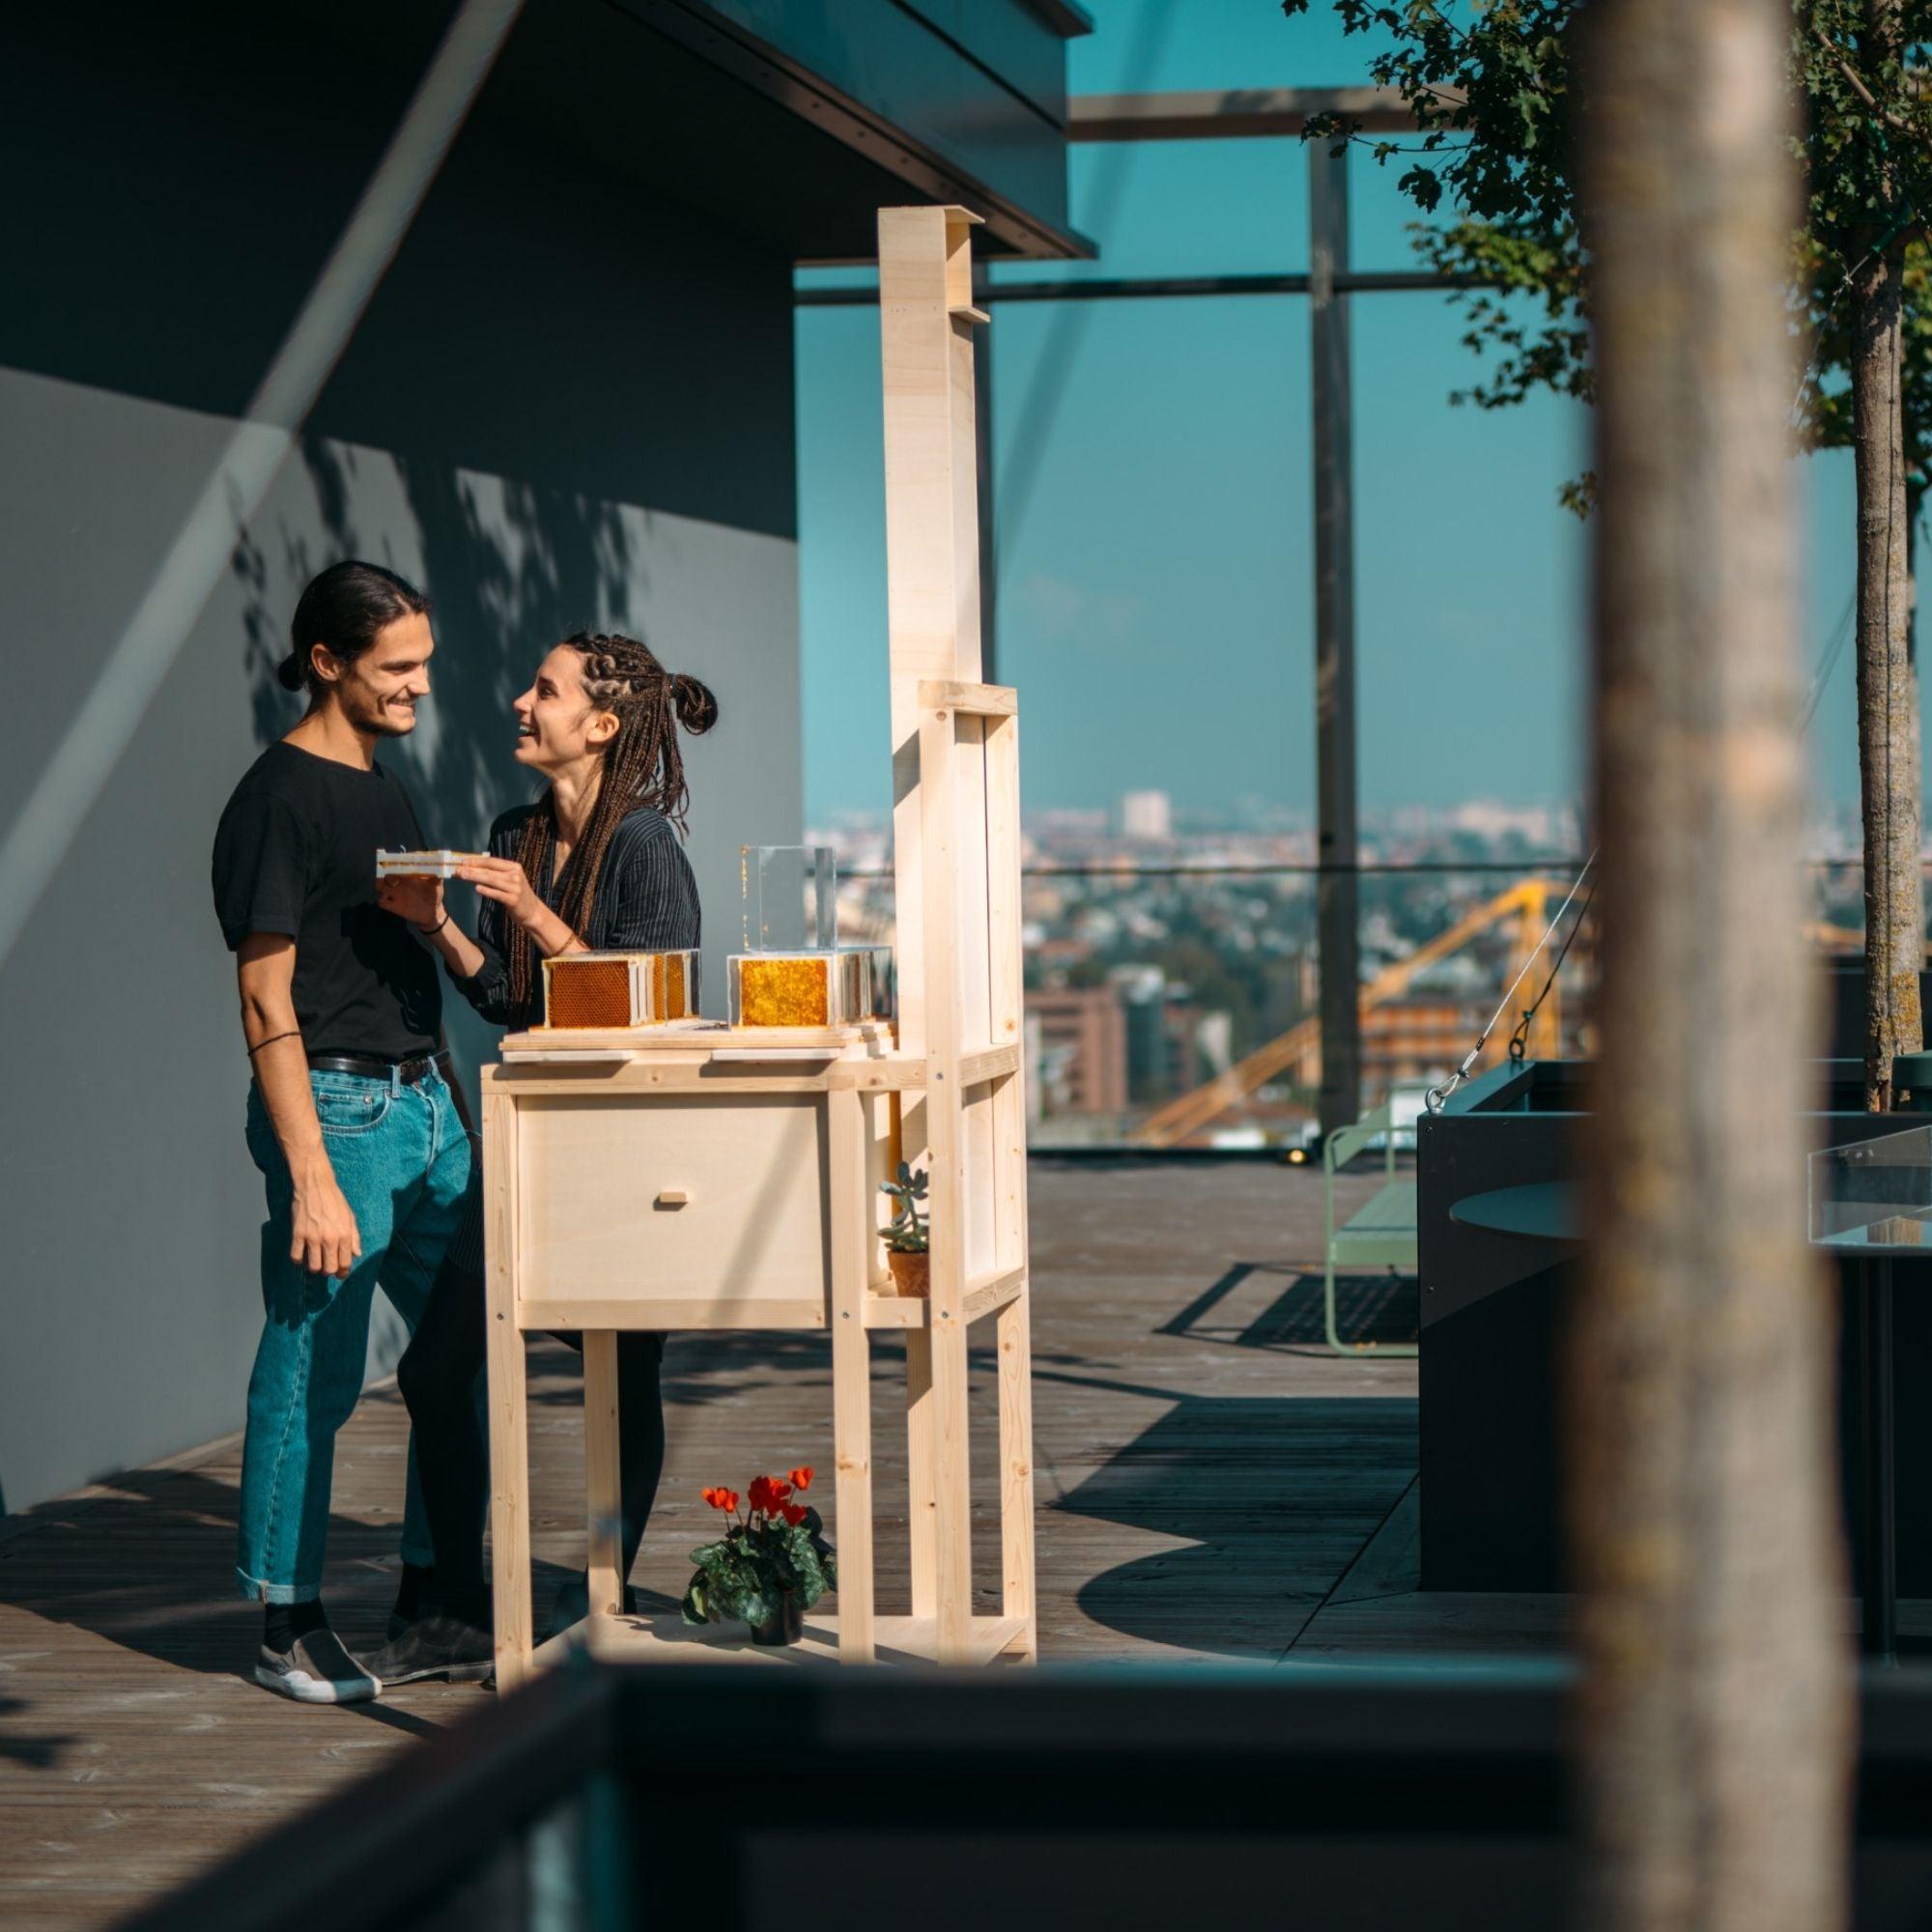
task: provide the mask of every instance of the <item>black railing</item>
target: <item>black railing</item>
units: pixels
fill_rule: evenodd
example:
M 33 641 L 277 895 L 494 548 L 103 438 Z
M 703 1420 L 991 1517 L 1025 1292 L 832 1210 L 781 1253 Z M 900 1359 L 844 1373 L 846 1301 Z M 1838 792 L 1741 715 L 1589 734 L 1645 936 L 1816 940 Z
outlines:
M 1001 1924 L 1059 1923 L 1158 1932 L 1209 1916 L 1241 1922 L 1481 1927 L 1561 1923 L 1575 1878 L 1564 1799 L 1571 1678 L 1562 1663 L 1520 1661 L 1456 1669 L 1223 1668 L 922 1672 L 655 1665 L 630 1671 L 567 1668 L 461 1723 L 272 1834 L 123 1932 L 613 1932 L 628 1926 L 769 1932 L 823 1921 L 860 1932 L 980 1932 Z M 1932 1870 L 1932 1672 L 1907 1666 L 1864 1686 L 1854 1917 L 1860 1928 L 1920 1925 Z

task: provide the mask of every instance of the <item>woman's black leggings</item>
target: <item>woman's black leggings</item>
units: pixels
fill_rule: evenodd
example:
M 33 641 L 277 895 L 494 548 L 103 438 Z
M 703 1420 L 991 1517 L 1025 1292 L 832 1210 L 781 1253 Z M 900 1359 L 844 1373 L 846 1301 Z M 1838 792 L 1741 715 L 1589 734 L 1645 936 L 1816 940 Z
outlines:
M 460 1235 L 432 1288 L 427 1307 L 398 1368 L 398 1382 L 413 1425 L 417 1466 L 436 1559 L 435 1597 L 444 1607 L 480 1623 L 486 1602 L 480 1533 L 489 1492 L 489 1457 L 476 1410 L 476 1383 L 486 1356 L 485 1285 Z M 665 1338 L 660 1332 L 620 1332 L 617 1342 L 623 1574 L 627 1578 L 641 1541 L 662 1472 L 665 1439 L 660 1376 Z M 581 1350 L 579 1336 L 560 1337 Z

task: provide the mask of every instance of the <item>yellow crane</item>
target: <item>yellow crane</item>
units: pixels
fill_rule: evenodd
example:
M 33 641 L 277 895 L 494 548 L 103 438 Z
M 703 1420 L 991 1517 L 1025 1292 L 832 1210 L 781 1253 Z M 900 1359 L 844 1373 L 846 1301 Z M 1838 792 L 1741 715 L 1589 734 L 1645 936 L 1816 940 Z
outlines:
M 1513 980 L 1535 952 L 1547 928 L 1549 881 L 1532 877 L 1519 880 L 1405 957 L 1380 970 L 1361 990 L 1359 1009 L 1363 1014 L 1401 996 L 1419 974 L 1480 934 L 1510 919 L 1517 923 L 1509 973 Z M 1172 1148 L 1320 1047 L 1320 1018 L 1311 1016 L 1245 1056 L 1220 1075 L 1157 1109 L 1133 1135 L 1134 1144 L 1154 1149 Z M 1532 1058 L 1555 1058 L 1560 1032 L 1557 987 L 1553 986 L 1532 1023 L 1527 1048 Z

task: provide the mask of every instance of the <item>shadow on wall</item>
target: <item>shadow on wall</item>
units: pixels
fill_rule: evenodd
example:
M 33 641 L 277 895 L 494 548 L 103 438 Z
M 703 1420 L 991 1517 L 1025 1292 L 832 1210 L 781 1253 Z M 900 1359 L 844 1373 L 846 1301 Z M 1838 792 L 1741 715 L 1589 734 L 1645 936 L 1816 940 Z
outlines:
M 292 524 L 273 497 L 237 543 L 231 565 L 243 590 L 243 653 L 256 742 L 264 748 L 288 732 L 303 701 L 281 687 L 275 669 L 288 651 L 288 625 L 299 588 L 315 572 L 343 557 L 359 556 L 396 568 L 430 593 L 438 653 L 432 668 L 433 699 L 415 732 L 384 753 L 409 788 L 430 843 L 480 849 L 494 817 L 536 793 L 531 775 L 514 763 L 511 704 L 555 639 L 588 624 L 620 622 L 649 587 L 640 547 L 616 507 L 577 494 L 460 471 L 440 464 L 383 455 L 380 477 L 357 475 L 377 461 L 350 445 L 311 437 L 299 450 L 325 539 Z M 494 1056 L 495 1031 L 445 986 L 444 1020 L 458 1075 L 474 1108 L 474 1069 Z M 380 1298 L 372 1317 L 370 1371 L 392 1367 L 407 1339 L 399 1316 Z M 459 887 L 452 903 L 458 920 L 475 930 L 474 894 Z M 397 554 L 395 538 L 412 527 L 421 560 Z M 365 492 L 376 508 L 368 521 L 357 507 Z
M 272 538 L 260 526 L 242 534 L 232 568 L 244 586 L 244 660 L 258 743 L 265 747 L 287 732 L 300 705 L 276 680 L 275 668 L 285 655 L 294 595 L 315 572 L 343 557 L 365 556 L 419 580 L 433 600 L 438 655 L 433 670 L 433 703 L 417 731 L 391 751 L 433 842 L 478 845 L 496 814 L 534 795 L 530 776 L 513 762 L 511 702 L 525 690 L 539 660 L 557 639 L 589 623 L 611 622 L 648 588 L 642 558 L 616 507 L 574 494 L 393 459 L 421 551 L 422 565 L 395 555 L 393 517 L 385 505 L 384 531 L 362 526 L 355 510 L 357 451 L 313 437 L 300 449 L 327 538 L 326 552 L 281 520 Z

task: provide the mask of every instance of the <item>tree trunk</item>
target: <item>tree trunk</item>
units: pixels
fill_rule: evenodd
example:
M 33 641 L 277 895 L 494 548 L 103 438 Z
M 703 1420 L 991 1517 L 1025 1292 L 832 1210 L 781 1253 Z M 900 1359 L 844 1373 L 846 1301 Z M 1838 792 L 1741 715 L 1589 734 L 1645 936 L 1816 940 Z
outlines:
M 1587 1167 L 1588 1261 L 1566 1357 L 1572 1572 L 1582 1594 L 1578 1761 L 1589 1922 L 1603 1932 L 1833 1932 L 1844 1923 L 1852 1712 L 1833 1454 L 1830 1302 L 1802 1227 L 1805 1147 L 1800 1128 L 1818 1015 L 1803 952 L 1794 564 L 1801 548 L 1785 426 L 1793 381 L 1780 293 L 1799 201 L 1788 153 L 1783 59 L 1789 13 L 1775 0 L 1595 0 L 1590 12 L 1583 180 L 1600 383 L 1595 632 L 1595 808 L 1602 849 L 1602 1048 Z
M 1902 404 L 1903 242 L 1888 234 L 1853 279 L 1851 326 L 1858 543 L 1857 669 L 1864 881 L 1866 1013 L 1865 1099 L 1869 1111 L 1889 1111 L 1893 1096 L 1891 1059 L 1922 1045 L 1919 978 L 1924 956 L 1920 828 L 1918 693 L 1912 644 L 1911 552 Z M 1874 67 L 1899 53 L 1899 0 L 1871 0 L 1861 52 Z M 1877 211 L 1889 227 L 1895 215 L 1889 198 Z

